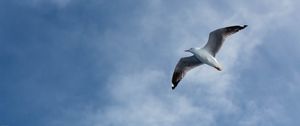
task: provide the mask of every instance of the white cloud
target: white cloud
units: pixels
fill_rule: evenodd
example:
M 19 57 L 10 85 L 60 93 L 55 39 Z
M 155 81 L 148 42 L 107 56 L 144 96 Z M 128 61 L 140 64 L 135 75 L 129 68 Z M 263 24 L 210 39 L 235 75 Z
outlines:
M 247 104 L 246 109 L 244 114 L 239 121 L 239 125 L 244 126 L 253 126 L 257 125 L 272 126 L 276 124 L 282 124 L 280 125 L 288 124 L 289 119 L 288 119 L 284 109 L 279 103 L 276 103 L 276 101 L 274 101 L 270 100 L 272 101 L 267 101 L 267 102 L 266 106 L 259 106 L 256 102 L 252 101 L 249 101 Z
M 51 4 L 57 6 L 59 8 L 63 8 L 65 7 L 73 1 L 75 0 L 24 0 L 26 1 L 21 1 L 21 3 L 24 3 L 28 5 L 35 6 L 42 6 Z
M 64 7 L 72 1 L 73 0 L 52 0 L 50 1 L 60 7 Z
M 113 86 L 108 88 L 112 91 L 112 98 L 116 100 L 115 104 L 106 108 L 104 111 L 101 111 L 92 116 L 94 124 L 92 125 L 130 125 L 132 126 L 147 125 L 151 126 L 156 125 L 178 125 L 185 123 L 185 120 L 195 121 L 203 121 L 205 125 L 210 125 L 213 121 L 213 115 L 205 109 L 197 107 L 196 105 L 191 102 L 190 98 L 176 94 L 177 93 L 170 90 L 157 90 L 156 93 L 152 91 L 162 84 L 164 84 L 164 80 L 168 78 L 163 74 L 163 71 L 157 70 L 150 70 L 146 69 L 146 70 L 140 73 L 133 73 L 129 75 L 117 75 L 111 78 L 109 82 Z M 193 116 L 197 118 L 187 118 Z

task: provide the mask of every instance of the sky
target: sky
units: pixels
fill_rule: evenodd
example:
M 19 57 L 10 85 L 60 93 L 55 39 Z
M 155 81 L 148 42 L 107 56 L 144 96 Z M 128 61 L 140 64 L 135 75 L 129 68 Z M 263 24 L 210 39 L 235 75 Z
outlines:
M 300 125 L 300 100 L 300 66 L 300 38 L 298 33 L 300 19 L 299 12 L 300 3 L 293 0 L 257 0 L 247 1 L 233 0 L 229 1 L 209 0 L 171 0 L 37 0 L 0 0 L 0 126 L 171 126 L 194 125 L 209 126 L 293 126 Z M 218 28 L 233 25 L 243 25 L 248 24 L 247 28 L 227 38 L 223 46 L 216 57 L 223 67 L 223 71 L 220 72 L 206 65 L 192 69 L 180 83 L 175 90 L 171 90 L 171 80 L 174 68 L 179 58 L 192 55 L 183 51 L 192 47 L 202 47 L 207 41 L 209 32 Z

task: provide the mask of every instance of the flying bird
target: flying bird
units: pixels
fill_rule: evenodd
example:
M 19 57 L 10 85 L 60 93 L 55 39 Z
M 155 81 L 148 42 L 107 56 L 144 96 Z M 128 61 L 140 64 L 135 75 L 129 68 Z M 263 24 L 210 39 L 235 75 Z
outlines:
M 193 54 L 192 56 L 186 57 L 182 57 L 178 62 L 175 68 L 172 79 L 172 89 L 174 90 L 178 84 L 182 79 L 188 71 L 194 68 L 203 64 L 206 64 L 220 71 L 222 70 L 222 68 L 220 64 L 215 57 L 217 53 L 220 49 L 222 45 L 225 40 L 225 38 L 247 27 L 247 25 L 240 26 L 236 25 L 237 26 L 231 26 L 218 29 L 214 30 L 215 31 L 210 32 L 208 41 L 204 47 L 202 48 L 191 48 L 187 50 L 185 50 L 185 52 L 189 52 Z

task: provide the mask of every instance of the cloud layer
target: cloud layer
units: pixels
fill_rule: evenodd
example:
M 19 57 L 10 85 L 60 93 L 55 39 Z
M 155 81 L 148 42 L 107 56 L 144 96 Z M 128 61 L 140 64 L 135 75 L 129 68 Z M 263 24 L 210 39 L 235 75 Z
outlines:
M 297 34 L 299 17 L 297 7 L 299 3 L 289 0 L 273 2 L 259 0 L 243 2 L 237 0 L 228 2 L 212 1 L 199 1 L 195 0 L 182 2 L 178 0 L 172 1 L 153 0 L 143 1 L 102 1 L 90 0 L 86 1 L 74 0 L 28 0 L 24 2 L 0 2 L 2 7 L 10 13 L 1 13 L 1 19 L 0 23 L 4 30 L 1 30 L 1 57 L 4 61 L 0 67 L 7 72 L 0 73 L 3 77 L 0 91 L 3 98 L 0 110 L 7 116 L 0 120 L 0 125 L 75 125 L 104 126 L 118 125 L 139 126 L 165 126 L 200 125 L 204 126 L 225 125 L 238 125 L 245 126 L 262 125 L 267 126 L 298 125 L 299 110 L 297 97 L 300 89 L 298 85 L 299 79 L 298 43 L 300 39 Z M 217 28 L 238 24 L 245 24 L 250 25 L 246 29 L 235 34 L 228 38 L 217 57 L 224 67 L 224 71 L 219 72 L 205 64 L 189 72 L 175 91 L 171 91 L 171 76 L 175 65 L 180 57 L 189 56 L 182 50 L 196 46 L 201 47 L 207 42 L 209 32 Z
M 137 20 L 138 24 L 142 22 L 142 31 L 146 30 L 147 35 L 159 36 L 158 34 L 163 34 L 170 41 L 165 41 L 157 47 L 151 48 L 158 52 L 153 51 L 149 54 L 144 54 L 143 49 L 134 55 L 139 61 L 126 64 L 127 59 L 125 58 L 118 70 L 124 72 L 113 74 L 108 90 L 111 90 L 112 99 L 117 102 L 102 111 L 92 115 L 95 121 L 94 125 L 197 125 L 222 125 L 222 123 L 230 125 L 271 125 L 284 123 L 289 120 L 285 116 L 285 111 L 282 105 L 275 100 L 268 101 L 264 102 L 262 107 L 256 100 L 245 100 L 236 96 L 240 90 L 238 85 L 243 83 L 243 77 L 238 73 L 251 66 L 254 59 L 253 53 L 258 45 L 262 44 L 265 36 L 270 30 L 274 30 L 283 23 L 281 19 L 289 18 L 294 10 L 294 5 L 289 1 L 284 1 L 281 3 L 271 3 L 255 1 L 260 4 L 257 8 L 257 4 L 236 2 L 234 4 L 224 3 L 228 9 L 224 11 L 217 10 L 215 3 L 195 2 L 180 4 L 181 9 L 176 9 L 179 3 L 175 3 L 173 6 L 169 7 L 167 2 L 160 1 L 150 2 L 149 12 L 142 16 L 143 21 Z M 173 92 L 169 91 L 167 85 L 171 82 L 165 81 L 170 79 L 172 69 L 168 66 L 166 70 L 161 66 L 152 66 L 151 60 L 156 60 L 167 65 L 174 66 L 177 59 L 183 55 L 182 50 L 190 47 L 202 45 L 206 42 L 208 32 L 218 27 L 236 24 L 245 24 L 249 24 L 249 28 L 229 38 L 218 57 L 225 67 L 225 71 L 221 73 L 215 71 L 211 68 L 204 66 L 189 73 L 182 83 L 184 86 Z M 156 40 L 147 36 L 143 36 L 142 40 L 151 43 Z M 171 32 L 168 34 L 159 32 L 161 29 Z M 149 47 L 140 47 L 146 50 Z M 265 105 L 271 105 L 267 109 Z M 169 60 L 167 61 L 161 61 L 160 59 Z M 233 118 L 225 117 L 227 116 L 233 116 Z M 170 52 L 175 54 L 165 54 Z M 196 30 L 194 27 L 200 27 Z M 274 121 L 279 118 L 279 121 Z

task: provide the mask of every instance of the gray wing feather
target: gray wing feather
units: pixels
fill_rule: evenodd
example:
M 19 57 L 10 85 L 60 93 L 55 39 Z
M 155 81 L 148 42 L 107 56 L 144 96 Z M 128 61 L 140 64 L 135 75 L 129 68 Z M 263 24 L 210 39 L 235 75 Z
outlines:
M 178 84 L 188 71 L 202 64 L 202 62 L 200 62 L 195 56 L 191 56 L 189 57 L 184 57 L 179 60 L 176 66 L 173 74 L 172 80 L 173 86 L 172 84 L 172 89 L 176 89 L 175 88 Z
M 203 47 L 206 49 L 214 56 L 215 56 L 217 52 L 218 52 L 222 45 L 225 40 L 226 37 L 239 31 L 240 30 L 241 30 L 247 27 L 247 25 L 243 25 L 245 26 L 231 26 L 223 28 L 218 29 L 211 32 L 210 32 L 208 41 L 206 45 Z

